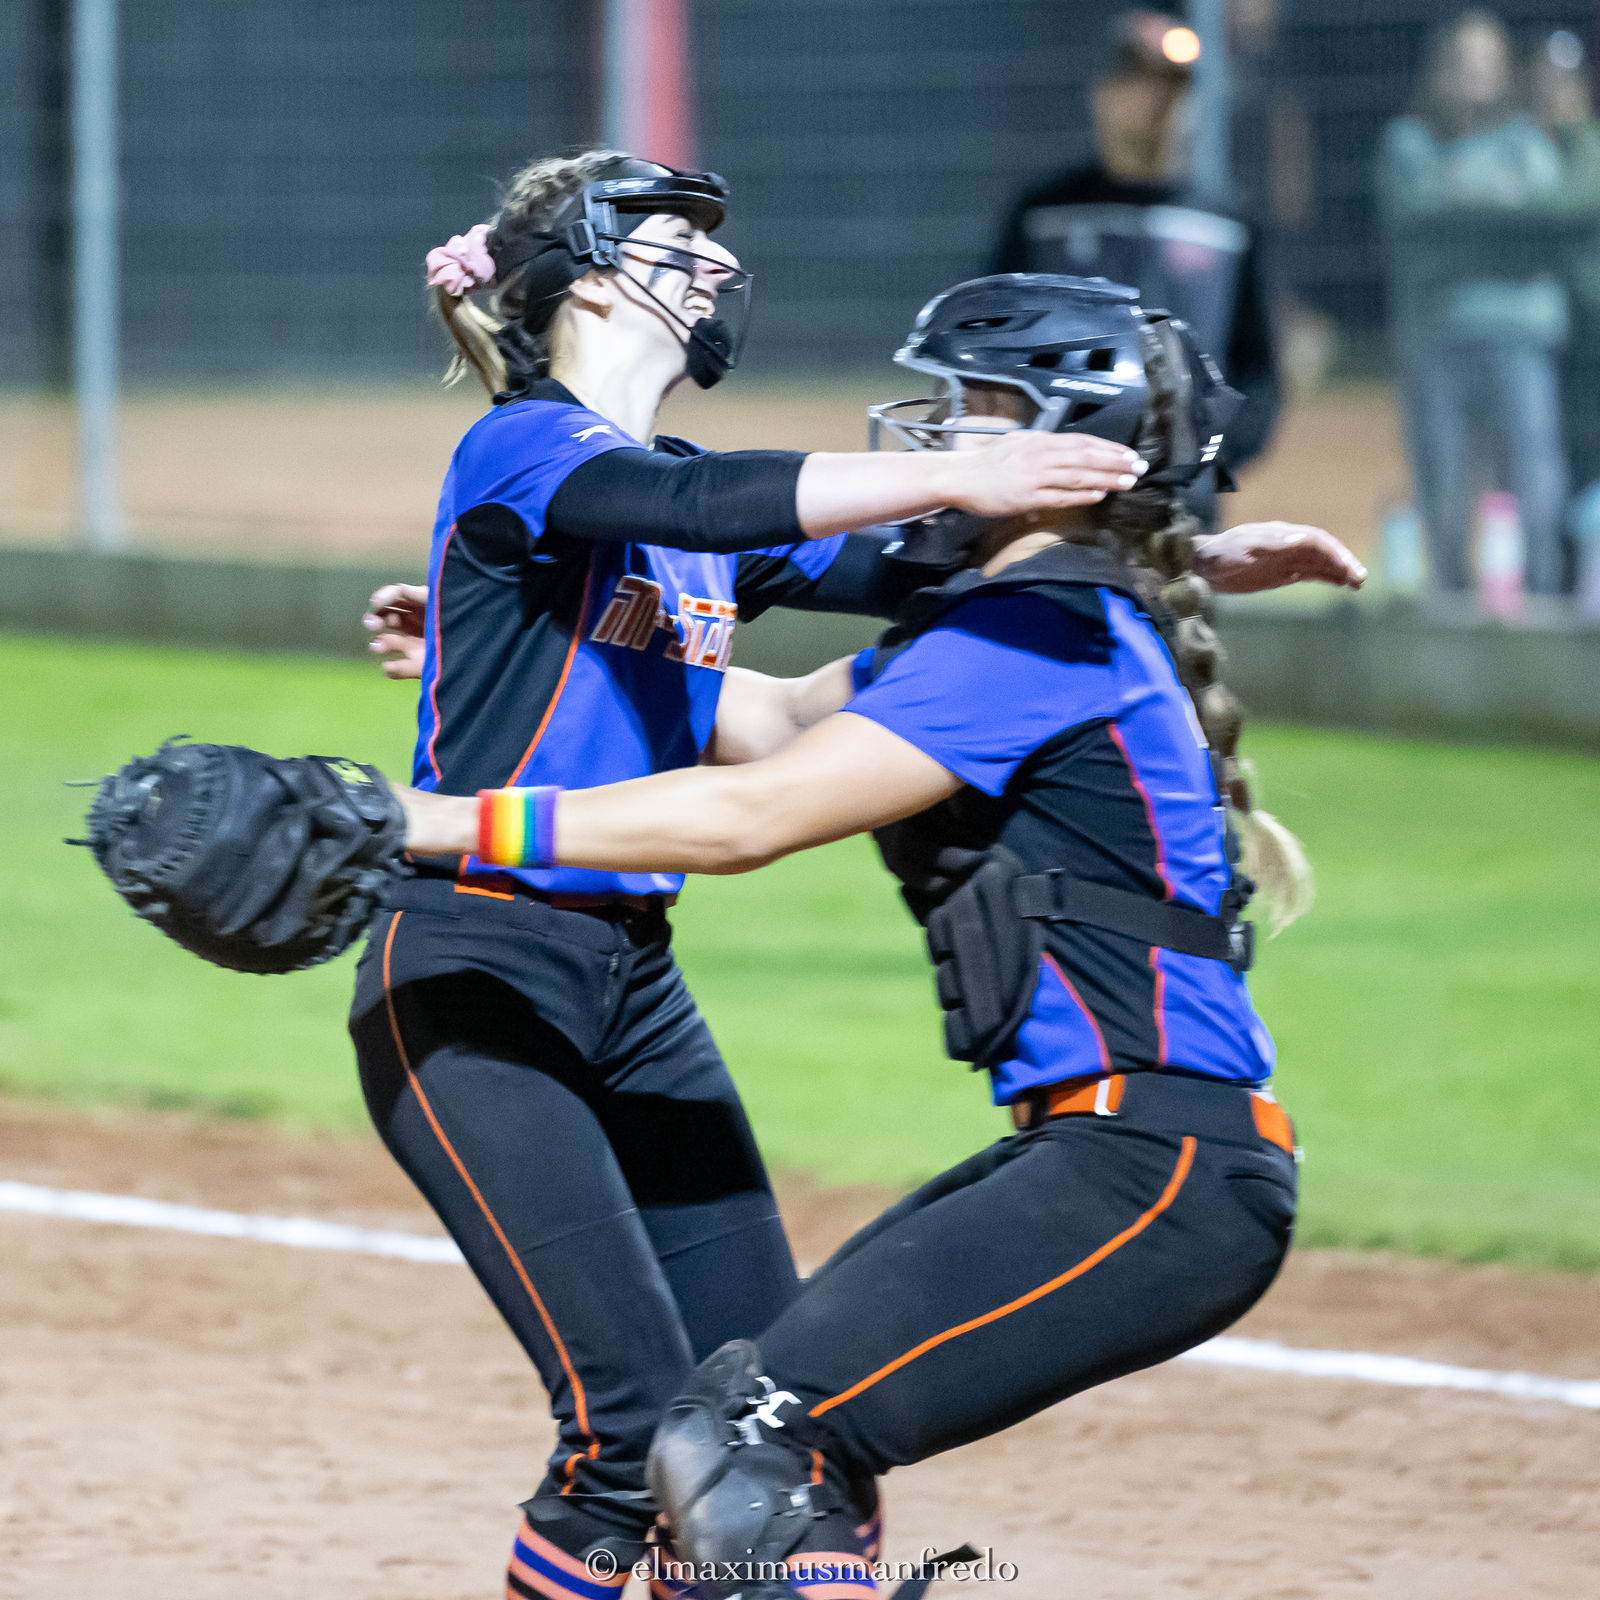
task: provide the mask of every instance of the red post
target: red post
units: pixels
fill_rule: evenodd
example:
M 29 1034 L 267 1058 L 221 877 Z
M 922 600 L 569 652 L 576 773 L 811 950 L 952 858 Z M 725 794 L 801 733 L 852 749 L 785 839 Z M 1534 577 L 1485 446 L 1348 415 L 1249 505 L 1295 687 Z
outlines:
M 692 167 L 695 161 L 688 39 L 688 0 L 608 0 L 607 29 L 607 136 L 613 144 L 633 155 L 678 167 Z

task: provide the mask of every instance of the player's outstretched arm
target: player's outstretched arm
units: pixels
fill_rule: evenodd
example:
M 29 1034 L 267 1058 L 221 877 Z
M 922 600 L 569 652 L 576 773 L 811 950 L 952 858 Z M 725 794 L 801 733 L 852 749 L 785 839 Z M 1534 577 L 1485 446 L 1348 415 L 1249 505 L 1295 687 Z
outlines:
M 548 854 L 523 861 L 611 870 L 730 874 L 750 871 L 784 855 L 872 829 L 921 811 L 956 792 L 962 781 L 912 745 L 867 718 L 844 712 L 828 716 L 776 754 L 741 766 L 690 768 L 594 789 L 561 792 L 550 802 Z M 421 855 L 482 853 L 479 799 L 438 796 L 401 787 L 396 791 L 408 817 L 407 849 Z
M 1238 594 L 1258 592 L 1306 581 L 1322 582 L 1354 590 L 1363 587 L 1368 570 L 1340 540 L 1322 528 L 1276 521 L 1243 524 L 1196 540 L 1195 570 L 1219 592 Z
M 1059 434 L 1020 430 L 975 450 L 807 455 L 800 469 L 795 492 L 798 522 L 809 539 L 822 538 L 864 526 L 908 520 L 949 506 L 988 518 L 1096 504 L 1112 492 L 1133 487 L 1146 467 L 1137 453 L 1121 445 L 1084 434 Z
M 701 762 L 705 765 L 728 766 L 760 760 L 783 749 L 808 728 L 842 708 L 854 693 L 851 656 L 830 663 L 801 678 L 779 678 L 735 667 L 726 673 L 718 703 L 714 731 Z

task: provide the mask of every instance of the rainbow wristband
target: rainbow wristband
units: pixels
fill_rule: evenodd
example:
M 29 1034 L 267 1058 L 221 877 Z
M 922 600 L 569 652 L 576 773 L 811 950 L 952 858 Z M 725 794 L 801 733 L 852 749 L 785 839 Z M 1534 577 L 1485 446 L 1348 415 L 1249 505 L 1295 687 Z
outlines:
M 487 864 L 504 867 L 545 868 L 555 865 L 555 820 L 557 800 L 562 791 L 559 786 L 479 790 L 478 858 Z

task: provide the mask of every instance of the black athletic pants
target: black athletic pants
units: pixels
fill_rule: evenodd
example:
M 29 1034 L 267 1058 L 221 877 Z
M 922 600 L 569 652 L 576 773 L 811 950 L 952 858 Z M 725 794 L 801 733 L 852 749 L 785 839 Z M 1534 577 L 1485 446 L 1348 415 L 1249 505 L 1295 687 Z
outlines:
M 1287 1252 L 1297 1184 L 1292 1154 L 1258 1133 L 1247 1092 L 1224 1084 L 1153 1073 L 1131 1075 L 1115 1116 L 1067 1115 L 995 1144 L 932 1181 L 855 1235 L 827 1262 L 759 1340 L 765 1374 L 795 1399 L 775 1413 L 783 1426 L 766 1434 L 803 1452 L 819 1451 L 839 1479 L 882 1473 L 992 1433 L 1086 1388 L 1168 1359 L 1226 1328 L 1265 1292 Z
M 598 1535 L 640 1540 L 654 1516 L 643 1493 L 643 1464 L 653 1428 L 692 1365 L 729 1338 L 756 1336 L 798 1292 L 795 1271 L 767 1177 L 736 1091 L 670 952 L 665 914 L 613 908 L 603 915 L 553 907 L 525 896 L 459 892 L 449 880 L 417 878 L 401 885 L 375 920 L 359 970 L 351 1024 L 367 1104 L 383 1140 L 438 1214 L 545 1380 L 559 1427 L 559 1444 L 529 1511 L 537 1548 L 559 1565 L 541 1536 L 575 1555 Z

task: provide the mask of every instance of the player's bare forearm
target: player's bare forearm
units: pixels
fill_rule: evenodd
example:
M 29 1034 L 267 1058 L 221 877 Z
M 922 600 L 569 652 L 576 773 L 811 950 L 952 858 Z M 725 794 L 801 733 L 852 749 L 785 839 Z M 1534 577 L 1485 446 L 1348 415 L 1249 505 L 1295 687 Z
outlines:
M 1274 521 L 1244 524 L 1195 540 L 1195 570 L 1219 592 L 1240 594 L 1264 591 L 1309 580 L 1358 590 L 1366 581 L 1367 569 L 1343 543 L 1326 530 L 1311 526 Z
M 812 453 L 803 462 L 796 487 L 797 518 L 808 538 L 817 539 L 864 526 L 915 518 L 950 505 L 988 518 L 1096 504 L 1109 493 L 1132 487 L 1145 467 L 1136 453 L 1120 445 L 1085 434 L 1051 434 L 1019 429 L 980 449 L 846 454 Z
M 732 667 L 726 675 L 718 704 L 714 733 L 702 760 L 705 765 L 737 765 L 761 759 L 782 750 L 804 731 L 845 705 L 853 691 L 850 657 L 832 662 L 805 677 L 784 679 Z
M 743 766 L 692 768 L 561 795 L 555 819 L 556 864 L 613 871 L 730 874 L 752 870 L 786 854 L 869 830 L 922 810 L 957 791 L 960 781 L 922 752 L 866 718 L 844 713 L 830 716 L 775 755 Z M 445 797 L 398 788 L 409 821 L 408 848 L 420 855 L 468 854 L 478 850 L 478 805 L 475 798 Z

